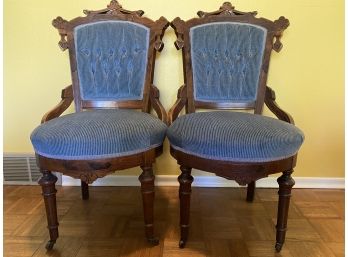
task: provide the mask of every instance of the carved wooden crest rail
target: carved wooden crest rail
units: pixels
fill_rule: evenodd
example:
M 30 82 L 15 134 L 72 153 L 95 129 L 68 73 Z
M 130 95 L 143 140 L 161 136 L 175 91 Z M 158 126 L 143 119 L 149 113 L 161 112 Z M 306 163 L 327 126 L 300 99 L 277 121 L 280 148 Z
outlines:
M 89 10 L 84 10 L 83 12 L 88 18 L 92 18 L 96 15 L 118 16 L 122 16 L 126 17 L 130 20 L 135 20 L 142 17 L 145 11 L 142 10 L 132 11 L 124 9 L 116 0 L 112 0 L 107 8 L 95 11 Z M 67 35 L 69 28 L 70 22 L 66 20 L 59 16 L 52 21 L 52 25 L 57 29 L 61 38 L 58 44 L 63 51 L 69 48 L 67 40 Z M 156 22 L 155 29 L 156 37 L 154 46 L 157 51 L 161 51 L 164 47 L 162 40 L 164 34 L 164 30 L 169 26 L 169 22 L 163 16 L 158 20 Z
M 216 17 L 230 16 L 236 18 L 236 20 L 259 23 L 268 26 L 268 33 L 272 33 L 275 38 L 273 45 L 273 49 L 278 52 L 282 49 L 282 44 L 280 40 L 283 32 L 290 24 L 288 19 L 283 16 L 273 22 L 263 18 L 256 18 L 257 11 L 247 12 L 243 12 L 235 9 L 235 7 L 229 2 L 225 2 L 218 10 L 211 12 L 198 11 L 197 14 L 199 18 Z M 177 49 L 183 48 L 184 44 L 183 34 L 184 33 L 185 22 L 178 17 L 172 21 L 171 25 L 174 29 L 178 39 L 174 42 Z M 193 20 L 195 20 L 195 18 L 187 22 L 188 23 Z

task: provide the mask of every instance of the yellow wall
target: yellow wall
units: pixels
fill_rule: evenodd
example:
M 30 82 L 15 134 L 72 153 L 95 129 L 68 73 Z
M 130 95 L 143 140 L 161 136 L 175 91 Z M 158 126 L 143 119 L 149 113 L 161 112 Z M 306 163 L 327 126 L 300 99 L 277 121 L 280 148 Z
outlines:
M 241 10 L 258 10 L 259 15 L 275 20 L 282 14 L 289 19 L 291 24 L 283 36 L 284 48 L 280 54 L 274 53 L 270 70 L 268 84 L 276 90 L 277 99 L 281 106 L 293 115 L 297 125 L 305 132 L 306 140 L 300 151 L 295 176 L 344 177 L 344 16 L 344 0 L 294 0 L 290 1 L 268 0 L 236 0 L 232 3 Z M 70 77 L 67 52 L 62 53 L 57 46 L 59 37 L 56 30 L 51 25 L 51 20 L 59 14 L 68 20 L 82 14 L 82 9 L 100 9 L 106 6 L 108 0 L 64 0 L 56 1 L 38 0 L 34 1 L 12 0 L 4 0 L 4 152 L 32 152 L 29 136 L 34 127 L 38 125 L 43 114 L 59 101 L 61 89 L 70 83 Z M 164 38 L 165 48 L 157 59 L 155 81 L 161 92 L 161 99 L 167 111 L 175 101 L 177 88 L 183 83 L 180 53 L 172 46 L 175 39 L 173 30 L 169 28 Z M 223 0 L 179 0 L 171 1 L 149 0 L 139 1 L 123 0 L 122 5 L 130 9 L 143 9 L 148 17 L 156 19 L 163 15 L 170 21 L 177 16 L 186 19 L 193 17 L 198 10 L 215 10 L 222 4 Z M 166 153 L 156 163 L 157 174 L 177 174 L 178 170 L 174 160 Z

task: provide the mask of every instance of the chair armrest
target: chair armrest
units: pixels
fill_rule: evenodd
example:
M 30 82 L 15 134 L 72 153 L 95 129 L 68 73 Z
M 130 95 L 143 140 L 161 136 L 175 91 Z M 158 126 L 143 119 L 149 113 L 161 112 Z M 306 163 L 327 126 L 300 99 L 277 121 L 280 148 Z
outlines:
M 271 112 L 275 114 L 277 118 L 283 121 L 287 122 L 291 124 L 294 124 L 294 121 L 291 115 L 286 112 L 280 108 L 276 102 L 275 103 L 276 98 L 274 90 L 267 86 L 266 89 L 265 102 L 266 106 L 270 109 Z
M 178 116 L 181 111 L 186 104 L 187 102 L 187 96 L 186 85 L 184 85 L 180 87 L 177 94 L 177 100 L 174 105 L 173 105 L 169 111 L 168 116 L 168 125 L 171 125 L 175 120 Z
M 160 94 L 158 89 L 156 86 L 152 85 L 151 84 L 150 91 L 150 100 L 152 108 L 156 111 L 158 118 L 162 120 L 166 125 L 167 123 L 167 114 L 164 108 L 159 99 Z
M 41 122 L 42 123 L 46 122 L 52 119 L 60 116 L 71 104 L 73 100 L 73 94 L 72 85 L 70 85 L 63 89 L 61 95 L 61 99 L 62 99 L 53 109 L 48 112 L 42 117 Z

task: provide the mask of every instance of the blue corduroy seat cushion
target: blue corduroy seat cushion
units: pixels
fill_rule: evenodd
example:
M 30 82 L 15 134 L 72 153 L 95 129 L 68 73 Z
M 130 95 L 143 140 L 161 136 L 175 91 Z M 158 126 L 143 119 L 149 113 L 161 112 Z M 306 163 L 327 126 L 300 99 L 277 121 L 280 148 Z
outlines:
M 264 162 L 278 160 L 286 158 L 296 154 L 304 140 L 304 134 L 296 127 L 288 123 L 272 118 L 259 115 L 237 112 L 217 111 L 215 112 L 205 112 L 188 114 L 180 117 L 169 127 L 167 133 L 170 143 L 173 148 L 184 152 L 190 154 L 209 159 L 242 162 Z
M 161 145 L 163 142 L 167 128 L 165 124 L 157 118 L 149 114 L 133 110 L 105 109 L 107 110 L 94 110 L 70 114 L 57 118 L 51 120 L 41 125 L 34 130 L 31 135 L 31 140 L 36 153 L 43 156 L 52 158 L 70 160 L 78 160 L 95 159 L 124 156 L 142 152 Z

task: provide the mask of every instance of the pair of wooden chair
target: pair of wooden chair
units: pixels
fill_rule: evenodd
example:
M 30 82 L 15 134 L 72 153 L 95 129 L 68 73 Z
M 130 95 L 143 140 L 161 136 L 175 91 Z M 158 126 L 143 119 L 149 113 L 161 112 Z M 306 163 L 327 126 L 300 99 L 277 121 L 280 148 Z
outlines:
M 215 12 L 198 12 L 198 17 L 185 22 L 177 17 L 171 24 L 163 17 L 156 21 L 142 17 L 144 11 L 126 11 L 117 1 L 113 0 L 106 9 L 98 11 L 84 11 L 87 17 L 79 17 L 69 21 L 57 17 L 53 22 L 61 37 L 59 45 L 63 50 L 69 49 L 72 84 L 63 90 L 61 102 L 42 118 L 42 124 L 33 131 L 31 138 L 36 154 L 38 164 L 43 174 L 39 181 L 45 202 L 50 239 L 45 248 L 51 250 L 58 237 L 58 226 L 55 183 L 57 179 L 52 170 L 81 180 L 82 198 L 88 200 L 88 185 L 97 179 L 115 171 L 140 166 L 143 171 L 139 177 L 142 191 L 146 238 L 150 243 L 159 244 L 153 229 L 154 179 L 152 165 L 162 152 L 163 139 L 168 136 L 171 146 L 171 153 L 178 163 L 182 172 L 179 178 L 181 240 L 179 246 L 184 247 L 188 237 L 191 184 L 193 180 L 191 169 L 196 168 L 236 181 L 241 185 L 248 185 L 247 200 L 253 201 L 256 180 L 278 172 L 284 173 L 279 179 L 279 199 L 276 244 L 276 250 L 280 251 L 284 242 L 291 189 L 294 184 L 291 174 L 296 163 L 297 152 L 303 140 L 303 133 L 293 125 L 293 119 L 275 103 L 275 94 L 266 84 L 271 51 L 280 51 L 282 45 L 280 41 L 282 33 L 289 25 L 289 21 L 283 17 L 273 22 L 263 18 L 256 18 L 256 12 L 239 12 L 229 3 L 225 3 Z M 167 115 L 159 100 L 159 91 L 153 83 L 156 52 L 163 49 L 162 37 L 169 24 L 173 27 L 177 36 L 175 47 L 183 50 L 183 59 L 185 84 L 178 90 L 178 99 Z M 195 112 L 198 108 L 209 109 L 254 109 L 254 114 L 238 112 L 217 111 L 211 112 Z M 261 115 L 264 103 L 281 121 Z M 76 112 L 59 117 L 74 100 Z M 185 106 L 186 114 L 178 118 L 179 114 Z M 157 114 L 158 119 L 150 114 L 152 107 Z

